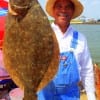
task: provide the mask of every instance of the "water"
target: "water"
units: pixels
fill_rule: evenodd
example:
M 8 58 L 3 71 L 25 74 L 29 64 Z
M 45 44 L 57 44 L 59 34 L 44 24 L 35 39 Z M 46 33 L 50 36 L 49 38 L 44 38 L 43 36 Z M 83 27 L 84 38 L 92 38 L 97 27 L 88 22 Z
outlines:
M 75 28 L 82 33 L 85 34 L 86 38 L 87 38 L 88 44 L 92 58 L 94 63 L 99 63 L 100 65 L 100 24 L 75 24 L 71 25 L 75 27 L 73 28 Z

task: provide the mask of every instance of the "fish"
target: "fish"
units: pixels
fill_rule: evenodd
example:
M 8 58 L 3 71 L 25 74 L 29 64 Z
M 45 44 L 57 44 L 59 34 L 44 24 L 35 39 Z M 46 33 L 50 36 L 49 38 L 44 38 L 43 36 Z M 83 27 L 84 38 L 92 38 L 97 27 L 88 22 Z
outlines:
M 15 82 L 16 85 L 24 91 L 24 100 L 33 100 L 37 100 L 37 96 L 36 93 L 45 87 L 53 78 L 56 73 L 58 68 L 59 58 L 59 48 L 57 40 L 54 32 L 51 27 L 50 23 L 47 16 L 43 10 L 41 6 L 37 0 L 9 0 L 9 6 L 10 4 L 12 10 L 18 14 L 16 15 L 11 14 L 8 10 L 8 13 L 6 18 L 5 33 L 3 47 L 3 51 L 4 61 L 5 67 L 10 75 L 11 79 Z

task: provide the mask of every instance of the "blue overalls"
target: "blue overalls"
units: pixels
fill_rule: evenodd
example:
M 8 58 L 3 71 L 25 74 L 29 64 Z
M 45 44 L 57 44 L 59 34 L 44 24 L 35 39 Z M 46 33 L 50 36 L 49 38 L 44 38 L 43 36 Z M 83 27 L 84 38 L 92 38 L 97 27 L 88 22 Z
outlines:
M 38 99 L 39 100 L 79 100 L 80 98 L 80 90 L 78 86 L 79 79 L 79 75 L 77 63 L 75 58 L 73 50 L 72 50 L 68 52 L 64 52 L 60 54 L 60 61 L 58 71 L 55 77 L 54 78 L 47 86 L 37 93 Z M 76 49 L 77 45 L 78 37 L 78 32 L 74 31 L 73 34 L 73 38 L 71 42 L 71 49 Z

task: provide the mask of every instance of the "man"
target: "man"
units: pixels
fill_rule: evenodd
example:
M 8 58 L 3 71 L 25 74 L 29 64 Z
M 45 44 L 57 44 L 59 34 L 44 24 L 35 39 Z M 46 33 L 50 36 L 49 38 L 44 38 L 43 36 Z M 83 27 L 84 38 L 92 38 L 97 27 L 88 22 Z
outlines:
M 96 100 L 95 95 L 94 78 L 93 67 L 91 58 L 88 47 L 87 42 L 85 36 L 77 31 L 70 25 L 70 21 L 74 18 L 78 17 L 82 12 L 83 10 L 83 5 L 77 0 L 47 0 L 46 6 L 46 10 L 49 15 L 54 18 L 54 23 L 51 24 L 52 28 L 54 31 L 57 38 L 59 44 L 60 54 L 60 59 L 58 71 L 56 75 L 52 81 L 43 89 L 37 93 L 38 97 L 38 100 L 79 100 L 80 98 L 80 89 L 78 84 L 82 81 L 82 83 L 85 89 L 87 94 L 88 100 Z

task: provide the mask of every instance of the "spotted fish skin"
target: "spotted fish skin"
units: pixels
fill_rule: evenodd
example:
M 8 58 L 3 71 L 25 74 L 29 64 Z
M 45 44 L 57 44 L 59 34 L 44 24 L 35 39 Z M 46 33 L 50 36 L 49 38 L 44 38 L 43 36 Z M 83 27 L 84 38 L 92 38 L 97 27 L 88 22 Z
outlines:
M 52 30 L 47 17 L 41 7 L 37 0 L 10 0 L 10 3 L 13 10 L 19 13 L 18 14 L 17 16 L 12 15 L 8 12 L 6 23 L 6 28 L 4 40 L 3 50 L 4 56 L 4 60 L 5 66 L 9 73 L 11 77 L 14 81 L 20 88 L 24 90 L 24 100 L 32 100 L 36 100 L 36 92 L 41 89 L 46 85 L 47 85 L 50 80 L 52 79 L 55 74 L 56 73 L 59 60 L 58 58 L 59 52 L 57 41 L 53 31 Z M 23 7 L 24 7 L 30 4 L 30 5 L 32 5 L 27 8 L 23 9 Z M 45 76 L 45 72 L 46 74 L 46 75 L 50 74 L 48 75 L 50 76 Z M 12 5 L 17 5 L 16 7 Z M 25 11 L 24 15 L 23 12 L 23 11 Z M 25 2 L 24 3 L 24 4 L 21 3 Z M 42 85 L 39 84 L 41 83 Z M 43 78 L 43 82 L 42 80 Z

